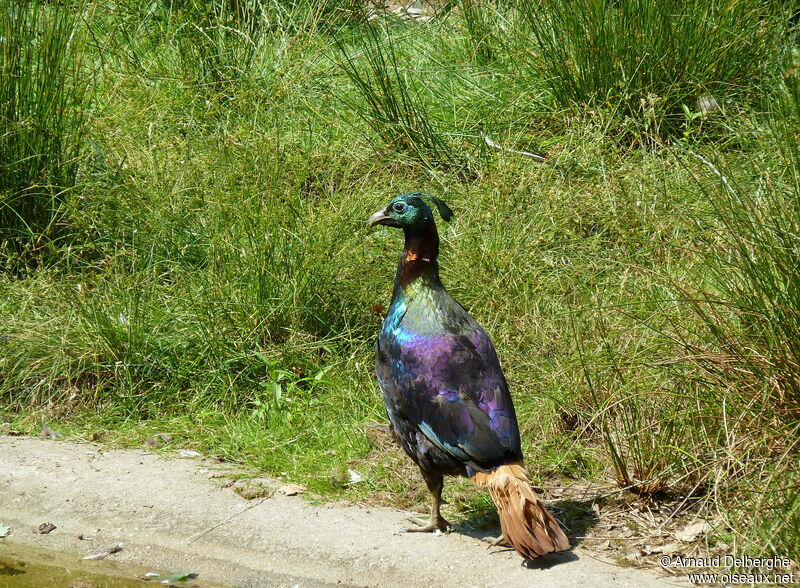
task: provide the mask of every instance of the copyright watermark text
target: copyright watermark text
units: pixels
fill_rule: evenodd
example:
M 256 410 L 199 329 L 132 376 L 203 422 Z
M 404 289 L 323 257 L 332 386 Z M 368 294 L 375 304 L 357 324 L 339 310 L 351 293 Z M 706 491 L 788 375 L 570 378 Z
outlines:
M 691 583 L 755 584 L 769 583 L 788 584 L 797 583 L 799 579 L 795 573 L 781 570 L 787 570 L 791 565 L 791 560 L 787 557 L 752 558 L 747 556 L 736 557 L 731 555 L 725 555 L 709 557 L 695 557 L 662 555 L 659 560 L 662 567 L 667 568 L 686 568 L 693 572 L 686 572 Z M 712 570 L 730 570 L 732 571 L 710 572 L 695 571 L 703 569 Z

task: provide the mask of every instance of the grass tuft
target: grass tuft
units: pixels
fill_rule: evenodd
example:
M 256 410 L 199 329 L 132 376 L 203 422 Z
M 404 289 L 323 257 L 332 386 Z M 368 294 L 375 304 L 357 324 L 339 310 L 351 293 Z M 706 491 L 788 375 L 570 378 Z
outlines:
M 356 51 L 350 51 L 340 42 L 339 47 L 342 57 L 340 67 L 353 83 L 363 102 L 356 102 L 343 93 L 342 98 L 370 127 L 376 135 L 390 148 L 409 153 L 428 166 L 461 167 L 458 156 L 437 126 L 432 116 L 420 98 L 413 76 L 403 67 L 396 51 L 396 43 L 390 25 L 365 25 L 363 29 L 362 42 Z M 405 39 L 400 43 L 404 43 L 411 39 Z
M 698 111 L 734 104 L 745 104 L 757 97 L 757 91 L 774 83 L 782 57 L 775 49 L 787 34 L 789 14 L 782 2 L 767 4 L 754 0 L 735 2 L 712 1 L 699 3 L 591 0 L 575 2 L 561 0 L 542 4 L 528 1 L 519 4 L 519 10 L 530 31 L 531 47 L 525 62 L 548 81 L 553 101 L 560 107 L 592 108 L 607 105 L 616 110 L 619 116 L 644 124 L 644 131 L 655 140 L 679 136 L 685 121 L 683 107 Z
M 63 206 L 69 190 L 74 186 L 87 130 L 87 113 L 89 94 L 89 79 L 83 66 L 84 48 L 87 32 L 83 20 L 89 16 L 90 6 L 87 2 L 65 3 L 49 3 L 36 0 L 14 0 L 0 12 L 0 137 L 0 269 L 18 269 L 40 256 L 47 244 L 58 236 Z
M 777 97 L 767 124 L 772 130 L 773 147 L 768 157 L 754 156 L 734 168 L 722 153 L 710 158 L 694 152 L 682 155 L 689 162 L 702 164 L 695 171 L 700 200 L 690 216 L 702 238 L 695 242 L 697 263 L 688 273 L 662 275 L 653 284 L 659 299 L 647 304 L 652 310 L 635 318 L 653 334 L 647 338 L 650 348 L 609 342 L 602 353 L 607 365 L 586 372 L 605 443 L 620 484 L 648 496 L 672 492 L 682 495 L 754 553 L 795 553 L 797 528 L 798 433 L 800 429 L 800 347 L 800 272 L 800 192 L 797 180 L 800 160 L 795 137 L 800 124 L 796 73 L 787 79 L 787 92 Z

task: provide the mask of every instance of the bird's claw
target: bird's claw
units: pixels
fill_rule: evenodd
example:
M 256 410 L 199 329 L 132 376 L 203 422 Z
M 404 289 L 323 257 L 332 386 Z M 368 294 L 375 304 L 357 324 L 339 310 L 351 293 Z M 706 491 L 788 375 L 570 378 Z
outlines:
M 509 546 L 503 535 L 496 537 L 490 537 L 492 536 L 482 538 L 482 541 L 488 543 L 488 548 L 495 547 L 499 545 Z
M 435 518 L 428 521 L 423 520 L 418 518 L 410 517 L 409 520 L 414 526 L 410 527 L 405 530 L 407 532 L 433 532 L 437 530 L 443 532 L 450 531 L 451 525 L 447 520 L 442 517 Z

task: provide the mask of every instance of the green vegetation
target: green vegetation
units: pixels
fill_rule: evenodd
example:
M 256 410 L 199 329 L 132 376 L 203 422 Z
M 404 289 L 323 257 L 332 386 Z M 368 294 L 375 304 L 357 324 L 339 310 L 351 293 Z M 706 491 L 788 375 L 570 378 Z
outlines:
M 595 0 L 556 0 L 540 4 L 526 0 L 521 5 L 521 11 L 538 48 L 522 60 L 525 66 L 536 69 L 550 80 L 553 101 L 566 108 L 572 104 L 603 105 L 626 117 L 645 122 L 643 139 L 657 140 L 665 133 L 672 133 L 684 123 L 683 105 L 694 106 L 703 95 L 713 95 L 716 101 L 752 98 L 774 79 L 789 44 L 774 43 L 787 27 L 775 5 L 752 1 L 732 2 L 713 0 L 688 4 L 672 0 L 656 3 L 644 0 L 613 3 Z M 633 131 L 623 121 L 622 131 Z
M 79 2 L 71 9 L 61 5 L 51 9 L 42 4 L 19 0 L 0 11 L 0 118 L 2 125 L 0 140 L 0 243 L 5 253 L 0 257 L 0 267 L 55 239 L 58 233 L 56 226 L 67 191 L 74 186 L 82 147 L 86 137 L 85 110 L 88 106 L 88 81 L 81 75 L 86 31 L 76 16 L 89 13 L 89 7 Z
M 44 2 L 16 0 L 0 18 L 0 418 L 33 433 L 42 417 L 66 433 L 137 447 L 154 432 L 170 432 L 176 447 L 190 447 L 295 479 L 321 494 L 388 497 L 422 487 L 399 463 L 383 456 L 363 425 L 386 419 L 373 373 L 372 351 L 402 242 L 395 231 L 367 229 L 365 219 L 397 193 L 422 190 L 445 198 L 457 216 L 442 229 L 444 283 L 493 337 L 515 396 L 527 459 L 535 478 L 612 479 L 639 496 L 681 498 L 744 553 L 800 557 L 799 437 L 800 409 L 800 72 L 789 6 L 776 2 L 630 3 L 592 0 L 533 3 L 450 1 L 428 20 L 369 12 L 368 3 L 194 0 Z M 452 507 L 482 510 L 487 500 L 458 496 Z M 351 467 L 364 481 L 349 484 Z

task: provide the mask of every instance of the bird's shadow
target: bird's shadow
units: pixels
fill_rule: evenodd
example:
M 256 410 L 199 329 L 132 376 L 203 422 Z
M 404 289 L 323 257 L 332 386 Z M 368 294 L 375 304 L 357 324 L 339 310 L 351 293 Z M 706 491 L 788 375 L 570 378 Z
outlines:
M 563 499 L 550 505 L 548 509 L 555 515 L 570 540 L 570 550 L 548 554 L 540 558 L 524 560 L 523 565 L 530 569 L 549 569 L 557 565 L 579 560 L 573 549 L 581 543 L 589 530 L 598 524 L 599 519 L 592 506 L 595 501 L 591 499 L 585 500 Z M 453 524 L 451 531 L 484 541 L 501 535 L 499 520 L 496 511 L 486 510 L 474 514 L 470 517 Z M 514 551 L 511 547 L 501 546 L 491 548 L 499 552 Z

